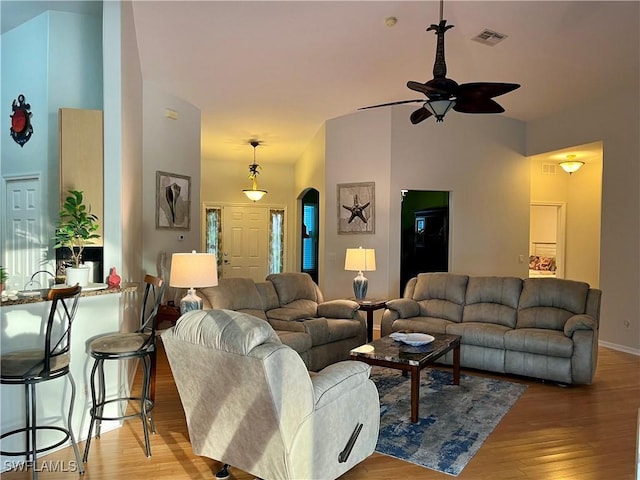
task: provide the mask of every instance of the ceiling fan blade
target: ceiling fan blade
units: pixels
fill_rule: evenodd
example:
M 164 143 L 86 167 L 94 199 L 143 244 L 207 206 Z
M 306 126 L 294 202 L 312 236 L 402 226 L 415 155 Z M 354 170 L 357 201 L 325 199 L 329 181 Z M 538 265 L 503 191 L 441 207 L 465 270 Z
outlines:
M 487 98 L 491 98 L 508 93 L 520 87 L 520 84 L 504 83 L 482 82 L 474 82 L 458 85 L 457 96 L 459 98 L 463 97 L 467 98 L 471 97 L 476 98 L 480 97 Z
M 425 83 L 421 83 L 413 81 L 407 81 L 407 87 L 412 90 L 420 92 L 426 95 L 431 95 L 436 94 L 443 95 L 447 95 L 451 93 L 445 90 L 429 85 L 429 82 Z
M 393 102 L 363 107 L 358 108 L 358 110 L 362 110 L 367 109 L 376 108 L 380 107 L 396 105 L 410 103 L 414 103 L 419 102 L 424 103 L 425 99 L 415 99 L 411 100 L 408 100 Z
M 415 125 L 415 124 L 419 123 L 428 118 L 433 114 L 423 107 L 421 107 L 413 112 L 410 117 L 410 119 L 411 123 Z
M 456 111 L 462 113 L 478 114 L 489 113 L 501 113 L 505 111 L 499 104 L 490 98 L 483 98 L 458 98 L 453 108 Z

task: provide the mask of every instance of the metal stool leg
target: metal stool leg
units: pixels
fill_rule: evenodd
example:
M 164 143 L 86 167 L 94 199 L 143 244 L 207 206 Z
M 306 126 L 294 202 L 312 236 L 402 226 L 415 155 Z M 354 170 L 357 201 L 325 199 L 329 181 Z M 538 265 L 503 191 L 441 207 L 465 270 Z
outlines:
M 143 378 L 140 405 L 140 411 L 145 442 L 146 454 L 147 457 L 151 457 L 151 453 L 148 426 L 148 418 L 149 412 L 147 411 L 148 391 L 150 376 L 150 364 L 148 356 L 142 357 L 143 369 Z
M 154 359 L 153 357 L 154 353 L 150 353 L 152 354 L 146 358 L 148 365 L 148 381 L 146 382 L 147 388 L 147 392 L 145 396 L 146 400 L 147 408 L 147 416 L 151 429 L 151 433 L 155 435 L 156 433 L 155 425 L 153 417 L 154 399 L 151 395 L 151 385 L 153 373 L 153 363 Z
M 80 475 L 84 474 L 84 469 L 83 464 L 76 441 L 73 431 L 72 423 L 73 409 L 75 401 L 76 391 L 76 387 L 75 382 L 72 375 L 70 371 L 69 371 L 68 375 L 71 386 L 71 395 L 68 418 L 67 427 L 77 463 L 78 465 Z
M 37 451 L 36 436 L 37 432 L 36 427 L 37 422 L 36 417 L 36 391 L 35 384 L 32 383 L 27 385 L 31 391 L 30 400 L 31 404 L 30 406 L 31 410 L 30 421 L 31 444 L 32 452 L 31 454 L 32 458 L 32 479 L 37 480 L 38 476 L 37 473 Z
M 87 439 L 85 445 L 83 457 L 83 462 L 87 461 L 94 427 L 96 420 L 97 408 L 97 401 L 95 385 L 95 376 L 99 361 L 95 359 L 92 369 L 90 377 L 90 382 L 92 402 L 92 406 L 90 410 L 90 416 L 91 418 L 88 433 Z
M 100 438 L 101 432 L 101 427 L 102 419 L 104 415 L 104 407 L 106 400 L 106 388 L 104 370 L 104 359 L 97 359 L 98 366 L 99 384 L 98 394 L 97 413 L 96 434 L 96 438 Z

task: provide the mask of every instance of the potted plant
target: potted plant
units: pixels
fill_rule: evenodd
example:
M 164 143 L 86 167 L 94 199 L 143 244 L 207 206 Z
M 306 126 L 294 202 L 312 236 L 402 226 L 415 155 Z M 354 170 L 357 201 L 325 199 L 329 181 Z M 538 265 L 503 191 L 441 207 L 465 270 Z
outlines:
M 82 286 L 86 286 L 88 282 L 89 268 L 81 266 L 82 253 L 86 245 L 94 243 L 90 240 L 100 238 L 96 232 L 99 228 L 97 216 L 91 213 L 90 208 L 83 204 L 83 191 L 70 190 L 59 214 L 60 219 L 55 234 L 55 243 L 54 248 L 69 248 L 72 258 L 73 267 L 66 267 L 66 284 L 71 285 L 78 283 Z
M 6 280 L 8 279 L 8 273 L 4 267 L 0 265 L 0 293 L 4 292 Z

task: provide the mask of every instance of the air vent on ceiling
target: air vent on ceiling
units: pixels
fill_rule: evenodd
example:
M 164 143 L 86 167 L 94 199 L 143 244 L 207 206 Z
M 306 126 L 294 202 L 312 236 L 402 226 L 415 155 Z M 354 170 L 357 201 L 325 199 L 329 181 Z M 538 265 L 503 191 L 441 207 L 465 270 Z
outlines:
M 471 39 L 480 43 L 491 46 L 494 46 L 508 37 L 507 35 L 488 29 L 484 29 L 481 33 Z
M 542 166 L 542 174 L 556 174 L 556 169 L 557 165 L 552 163 L 543 163 Z

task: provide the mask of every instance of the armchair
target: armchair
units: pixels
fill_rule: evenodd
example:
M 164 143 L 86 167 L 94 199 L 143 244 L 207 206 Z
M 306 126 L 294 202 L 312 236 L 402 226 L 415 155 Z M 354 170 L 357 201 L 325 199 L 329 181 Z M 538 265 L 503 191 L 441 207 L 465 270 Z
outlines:
M 295 351 L 283 344 L 269 323 L 256 317 L 231 310 L 190 311 L 180 318 L 176 326 L 162 333 L 162 339 L 184 409 L 194 453 L 212 458 L 264 479 L 335 479 L 369 456 L 374 450 L 377 441 L 379 425 L 379 401 L 376 387 L 369 378 L 370 367 L 360 362 L 346 361 L 331 365 L 317 373 L 308 372 L 303 361 Z

